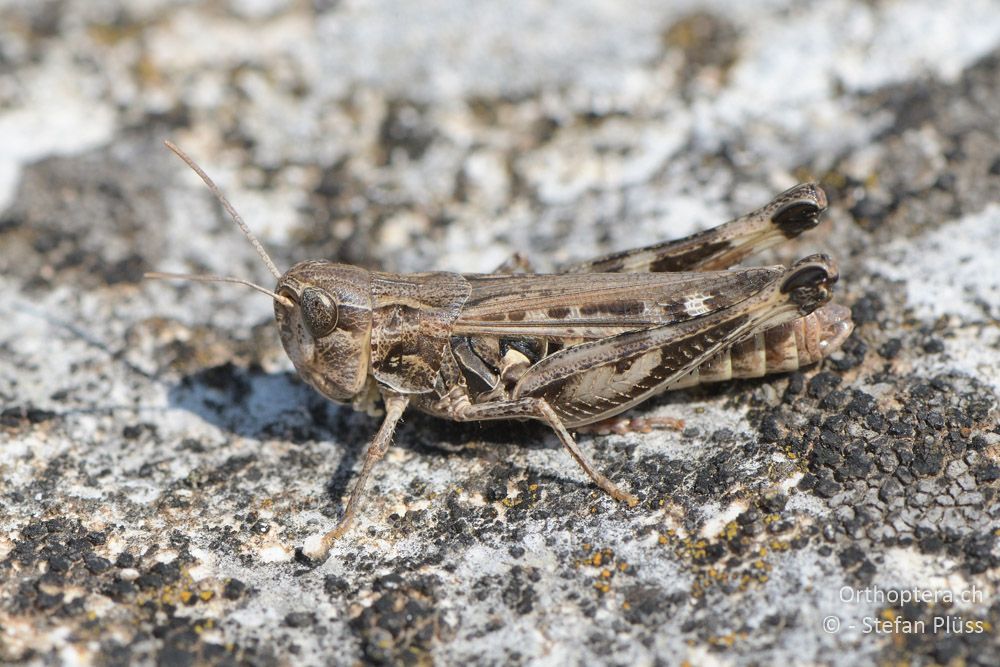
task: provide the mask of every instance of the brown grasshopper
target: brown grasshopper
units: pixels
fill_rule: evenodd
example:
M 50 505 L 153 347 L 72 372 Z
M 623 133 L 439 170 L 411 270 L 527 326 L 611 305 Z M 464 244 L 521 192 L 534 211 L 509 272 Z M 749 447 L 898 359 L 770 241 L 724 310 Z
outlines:
M 839 274 L 831 258 L 817 253 L 791 265 L 726 270 L 750 254 L 813 228 L 827 205 L 823 191 L 814 184 L 797 185 L 750 214 L 687 238 L 609 255 L 567 267 L 558 274 L 534 274 L 519 256 L 492 274 L 427 273 L 395 275 L 322 260 L 301 261 L 282 275 L 214 182 L 179 147 L 167 145 L 199 175 L 245 234 L 278 282 L 274 292 L 239 278 L 152 273 L 146 277 L 239 282 L 271 296 L 282 343 L 300 376 L 326 397 L 373 413 L 380 399 L 386 415 L 369 448 L 340 522 L 331 531 L 307 544 L 305 555 L 316 560 L 325 559 L 334 541 L 350 528 L 372 468 L 386 452 L 398 422 L 408 406 L 451 420 L 537 419 L 546 423 L 597 487 L 633 507 L 639 500 L 597 471 L 567 430 L 604 421 L 665 390 L 697 384 L 788 371 L 819 361 L 844 341 L 853 329 L 848 308 L 827 303 Z

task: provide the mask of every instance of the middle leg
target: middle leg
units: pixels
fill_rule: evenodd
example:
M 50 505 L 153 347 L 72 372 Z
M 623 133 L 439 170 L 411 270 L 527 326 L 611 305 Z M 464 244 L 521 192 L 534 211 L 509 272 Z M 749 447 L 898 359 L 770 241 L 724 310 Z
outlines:
M 581 450 L 556 413 L 543 398 L 523 398 L 517 400 L 464 406 L 457 409 L 450 417 L 458 421 L 474 421 L 519 418 L 529 418 L 541 420 L 551 427 L 564 447 L 594 482 L 600 488 L 612 497 L 633 507 L 639 502 L 637 497 L 625 491 L 596 469 L 591 461 Z

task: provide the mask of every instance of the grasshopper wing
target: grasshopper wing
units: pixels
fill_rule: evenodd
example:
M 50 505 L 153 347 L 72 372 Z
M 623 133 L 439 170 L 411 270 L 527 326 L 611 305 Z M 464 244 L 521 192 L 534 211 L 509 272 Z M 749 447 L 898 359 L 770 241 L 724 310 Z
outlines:
M 519 337 L 558 339 L 599 339 L 628 331 L 646 329 L 696 318 L 710 312 L 731 308 L 762 290 L 785 272 L 782 266 L 711 272 L 625 274 L 621 273 L 570 274 L 466 275 L 472 290 L 452 330 L 453 335 Z
M 700 316 L 636 331 L 630 331 L 564 348 L 537 362 L 519 379 L 512 393 L 512 398 L 532 397 L 545 399 L 568 427 L 581 426 L 616 415 L 661 391 L 720 351 L 757 332 L 808 314 L 828 301 L 838 276 L 835 266 L 828 257 L 817 255 L 800 261 L 756 293 L 730 306 Z
M 607 255 L 565 267 L 562 272 L 573 273 L 621 272 L 627 273 L 723 270 L 739 262 L 747 256 L 792 238 L 816 226 L 827 207 L 827 199 L 823 190 L 816 184 L 808 183 L 798 185 L 780 194 L 763 207 L 719 226 L 680 239 Z

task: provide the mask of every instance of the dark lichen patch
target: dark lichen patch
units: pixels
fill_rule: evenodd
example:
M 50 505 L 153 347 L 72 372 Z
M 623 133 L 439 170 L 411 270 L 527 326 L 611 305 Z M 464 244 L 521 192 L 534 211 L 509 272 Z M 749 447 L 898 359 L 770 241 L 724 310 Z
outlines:
M 635 488 L 644 500 L 646 506 L 653 510 L 658 510 L 669 500 L 673 498 L 679 489 L 685 488 L 685 483 L 692 475 L 697 474 L 696 466 L 689 461 L 681 461 L 666 459 L 662 457 L 651 456 L 639 459 L 632 468 L 630 479 Z
M 678 51 L 684 56 L 680 76 L 689 94 L 704 94 L 703 87 L 712 90 L 725 84 L 730 70 L 738 60 L 740 44 L 740 29 L 723 15 L 705 12 L 695 12 L 682 17 L 667 27 L 662 33 L 661 42 L 665 49 Z
M 218 596 L 223 583 L 208 578 L 194 583 L 187 570 L 198 561 L 189 551 L 187 537 L 179 532 L 172 533 L 163 549 L 154 545 L 146 545 L 141 554 L 124 551 L 113 558 L 106 548 L 110 538 L 117 539 L 123 527 L 108 526 L 100 530 L 88 529 L 80 521 L 55 518 L 35 521 L 22 526 L 11 550 L 0 563 L 7 594 L 1 597 L 0 610 L 7 618 L 34 624 L 36 631 L 58 627 L 74 629 L 71 643 L 85 643 L 102 639 L 111 629 L 119 638 L 123 627 L 131 628 L 132 640 L 138 642 L 141 635 L 160 639 L 158 653 L 179 659 L 177 652 L 216 659 L 234 655 L 236 647 L 225 647 L 202 641 L 201 635 L 214 627 L 215 622 L 203 609 Z M 7 660 L 25 659 L 24 655 L 0 653 Z M 157 559 L 164 549 L 170 549 L 169 561 Z M 123 654 L 120 646 L 110 654 Z
M 880 165 L 873 173 L 859 173 L 847 167 L 854 154 L 845 157 L 844 163 L 833 169 L 842 176 L 829 182 L 841 184 L 830 193 L 832 201 L 849 210 L 855 222 L 871 234 L 871 243 L 878 243 L 916 235 L 936 227 L 940 222 L 978 211 L 1000 197 L 1000 173 L 990 170 L 1000 145 L 994 133 L 981 130 L 980 125 L 992 123 L 999 73 L 1000 54 L 994 51 L 966 70 L 958 80 L 950 83 L 911 81 L 885 87 L 861 98 L 860 103 L 872 113 L 893 113 L 895 119 L 878 139 L 877 159 L 865 164 Z
M 857 548 L 857 541 L 867 539 L 872 544 L 914 544 L 925 551 L 948 537 L 959 542 L 971 539 L 992 543 L 992 528 L 998 524 L 987 507 L 996 494 L 994 484 L 976 482 L 976 471 L 989 478 L 990 464 L 975 451 L 976 433 L 994 426 L 990 391 L 965 377 L 911 378 L 877 399 L 860 390 L 851 390 L 837 408 L 830 408 L 828 398 L 837 392 L 838 383 L 821 373 L 808 382 L 809 390 L 793 401 L 761 415 L 759 422 L 767 439 L 780 442 L 787 454 L 795 454 L 804 474 L 797 487 L 822 499 L 838 519 L 835 530 Z M 957 546 L 952 550 L 962 566 L 971 572 L 981 572 L 999 562 L 989 547 L 969 552 Z M 808 420 L 795 419 L 797 414 L 812 414 Z
M 47 288 L 57 284 L 68 284 L 80 289 L 139 282 L 143 272 L 154 268 L 148 259 L 163 255 L 163 231 L 147 222 L 167 218 L 161 195 L 164 172 L 158 169 L 137 169 L 104 149 L 78 156 L 46 158 L 25 170 L 13 203 L 0 217 L 0 240 L 5 250 L 0 257 L 0 273 L 23 278 L 26 289 Z
M 293 246 L 283 251 L 287 262 L 294 262 L 306 257 L 317 257 L 362 266 L 376 266 L 381 255 L 376 240 L 386 219 L 398 210 L 376 192 L 371 192 L 368 186 L 354 174 L 355 167 L 348 159 L 322 169 L 306 204 L 299 212 L 309 223 L 296 230 L 293 237 Z M 359 206 L 358 201 L 366 201 L 369 205 Z
M 893 640 L 885 652 L 887 658 L 904 661 L 911 660 L 915 656 L 925 656 L 937 664 L 990 665 L 995 653 L 996 631 L 997 624 L 1000 619 L 1000 610 L 996 604 L 990 604 L 981 611 L 968 609 L 964 605 L 938 601 L 918 601 L 883 607 L 866 623 L 878 632 L 891 636 Z
M 535 568 L 524 568 L 519 565 L 514 565 L 502 583 L 501 598 L 504 603 L 514 614 L 523 615 L 531 613 L 538 601 L 538 595 L 534 587 L 541 579 L 541 573 Z
M 775 559 L 780 560 L 785 552 L 804 549 L 814 533 L 813 528 L 793 515 L 784 516 L 779 512 L 765 512 L 766 508 L 773 506 L 774 492 L 764 496 L 759 505 L 753 506 L 725 525 L 717 536 L 702 537 L 668 528 L 658 536 L 658 545 L 670 550 L 679 560 L 687 565 L 693 577 L 689 593 L 694 598 L 702 598 L 707 595 L 743 593 L 752 587 L 767 584 Z
M 290 264 L 307 257 L 316 257 L 378 269 L 385 269 L 385 262 L 399 247 L 387 248 L 378 241 L 392 218 L 398 215 L 418 216 L 422 221 L 422 228 L 411 233 L 412 244 L 423 246 L 439 238 L 442 228 L 447 226 L 449 211 L 436 206 L 431 207 L 406 190 L 407 165 L 419 162 L 436 142 L 440 142 L 439 130 L 427 116 L 428 110 L 423 104 L 404 99 L 391 99 L 380 105 L 381 121 L 372 139 L 373 145 L 370 152 L 349 155 L 331 165 L 319 167 L 306 204 L 298 210 L 304 223 L 293 232 L 293 244 L 276 250 L 276 254 Z M 386 177 L 378 183 L 371 182 L 370 172 L 377 169 Z
M 677 610 L 686 606 L 690 599 L 687 593 L 679 591 L 670 591 L 655 583 L 645 583 L 625 586 L 622 591 L 623 601 L 621 606 L 625 619 L 630 623 L 642 625 L 654 631 L 661 627 L 675 614 Z
M 410 160 L 420 160 L 435 138 L 433 125 L 424 118 L 428 110 L 423 105 L 407 100 L 393 100 L 388 103 L 379 132 L 380 155 L 377 161 L 384 166 L 404 156 Z
M 29 405 L 23 405 L 21 406 L 12 406 L 4 408 L 0 414 L 0 428 L 15 430 L 33 427 L 40 424 L 44 424 L 58 418 L 58 414 L 53 411 Z
M 395 573 L 376 579 L 372 585 L 373 601 L 350 620 L 350 626 L 361 642 L 361 649 L 365 658 L 375 664 L 432 664 L 431 651 L 437 643 L 447 640 L 454 632 L 441 613 L 438 592 L 441 584 L 437 577 L 413 575 L 409 579 Z

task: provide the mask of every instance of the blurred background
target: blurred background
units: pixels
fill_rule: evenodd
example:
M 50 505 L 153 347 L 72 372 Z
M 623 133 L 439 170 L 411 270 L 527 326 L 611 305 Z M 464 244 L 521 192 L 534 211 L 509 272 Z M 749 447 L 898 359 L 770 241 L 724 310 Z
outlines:
M 1000 5 L 993 1 L 659 2 L 302 1 L 0 0 L 0 662 L 33 664 L 414 662 L 567 663 L 860 663 L 883 660 L 996 664 L 999 469 L 1000 315 Z M 817 250 L 834 255 L 842 266 L 838 300 L 852 307 L 858 330 L 821 372 L 685 392 L 648 409 L 687 419 L 685 432 L 581 438 L 603 468 L 644 496 L 642 511 L 628 513 L 594 493 L 545 431 L 514 425 L 491 430 L 411 416 L 380 471 L 358 535 L 316 571 L 295 562 L 294 546 L 330 525 L 375 421 L 322 401 L 295 379 L 277 341 L 267 298 L 239 287 L 141 282 L 144 271 L 214 272 L 271 284 L 266 268 L 194 175 L 161 145 L 165 138 L 180 144 L 218 182 L 282 269 L 305 258 L 326 258 L 389 271 L 488 271 L 514 252 L 527 253 L 540 268 L 684 235 L 749 211 L 795 183 L 816 180 L 826 189 L 832 207 L 821 227 L 759 260 L 785 263 Z M 841 585 L 986 589 L 984 601 L 958 610 L 840 600 Z M 958 612 L 989 624 L 985 633 L 864 635 L 846 627 L 864 617 L 926 619 Z M 824 632 L 829 614 L 844 620 L 842 631 Z

